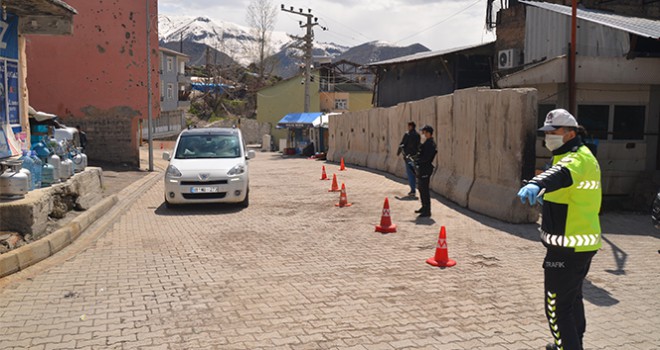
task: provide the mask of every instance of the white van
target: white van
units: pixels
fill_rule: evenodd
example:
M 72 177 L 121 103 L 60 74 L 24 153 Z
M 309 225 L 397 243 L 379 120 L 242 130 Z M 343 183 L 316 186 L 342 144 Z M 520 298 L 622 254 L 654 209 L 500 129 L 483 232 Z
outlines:
M 240 129 L 230 128 L 201 128 L 185 130 L 179 135 L 172 156 L 167 152 L 163 152 L 163 159 L 170 161 L 165 175 L 164 194 L 165 206 L 170 207 L 177 204 L 202 203 L 237 203 L 246 208 L 249 204 L 249 171 L 248 160 L 254 158 L 256 154 L 253 150 L 247 151 Z

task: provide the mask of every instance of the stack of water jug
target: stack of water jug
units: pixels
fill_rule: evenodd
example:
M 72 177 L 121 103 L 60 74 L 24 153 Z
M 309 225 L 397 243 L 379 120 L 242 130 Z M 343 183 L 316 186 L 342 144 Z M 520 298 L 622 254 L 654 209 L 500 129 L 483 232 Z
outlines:
M 45 139 L 33 145 L 33 150 L 24 150 L 22 156 L 17 160 L 7 160 L 0 163 L 0 199 L 22 199 L 28 191 L 50 186 L 57 183 L 65 181 L 78 172 L 82 172 L 87 166 L 87 157 L 81 150 L 70 147 L 68 142 L 53 139 L 47 140 Z

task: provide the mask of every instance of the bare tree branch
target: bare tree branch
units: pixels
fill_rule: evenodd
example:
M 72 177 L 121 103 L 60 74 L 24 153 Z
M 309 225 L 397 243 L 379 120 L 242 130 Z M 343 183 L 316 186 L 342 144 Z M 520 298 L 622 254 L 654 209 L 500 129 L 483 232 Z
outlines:
M 246 21 L 252 28 L 257 41 L 256 64 L 258 71 L 259 78 L 263 82 L 268 74 L 272 73 L 276 62 L 269 58 L 272 54 L 270 45 L 271 41 L 271 35 L 276 25 L 278 10 L 271 0 L 251 0 L 250 4 L 247 9 Z

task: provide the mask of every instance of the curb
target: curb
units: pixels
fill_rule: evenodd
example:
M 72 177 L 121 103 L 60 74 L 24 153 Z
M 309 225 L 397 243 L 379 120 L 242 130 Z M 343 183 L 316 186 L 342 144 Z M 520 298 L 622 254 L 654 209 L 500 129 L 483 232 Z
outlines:
M 65 262 L 74 256 L 88 248 L 90 244 L 100 238 L 137 199 L 163 177 L 163 172 L 154 172 L 128 186 L 119 193 L 106 198 L 74 219 L 68 224 L 47 236 L 41 239 L 7 253 L 0 255 L 0 287 L 30 276 L 20 276 L 16 273 L 21 272 L 26 268 L 32 266 L 37 272 Z M 52 258 L 50 262 L 45 262 L 36 266 L 33 265 L 51 256 L 67 247 L 67 254 L 59 255 Z
M 0 255 L 0 278 L 9 275 L 24 269 L 55 254 L 70 244 L 78 238 L 82 232 L 114 206 L 118 201 L 117 195 L 112 195 L 86 211 L 64 226 L 39 240 L 30 243 L 7 253 Z

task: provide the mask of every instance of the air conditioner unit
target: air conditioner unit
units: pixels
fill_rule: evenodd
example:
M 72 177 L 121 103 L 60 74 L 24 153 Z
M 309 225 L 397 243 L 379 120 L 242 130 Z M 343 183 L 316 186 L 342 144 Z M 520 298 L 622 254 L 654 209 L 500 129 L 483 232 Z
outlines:
M 520 51 L 517 49 L 509 49 L 505 50 L 498 51 L 498 68 L 501 69 L 513 68 L 519 65 L 520 55 Z

